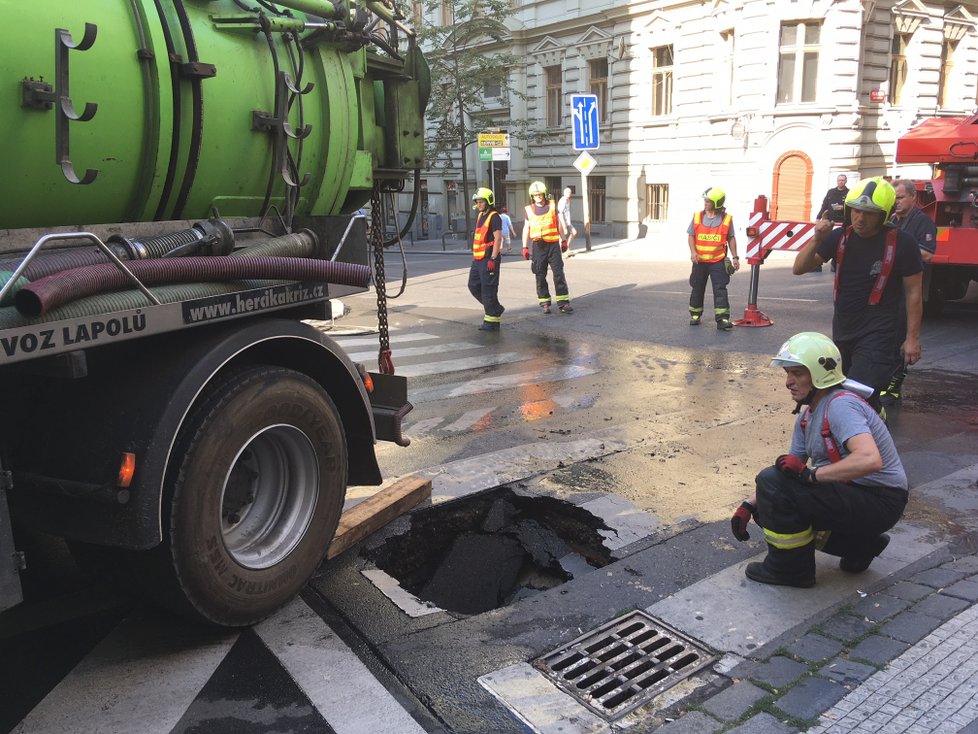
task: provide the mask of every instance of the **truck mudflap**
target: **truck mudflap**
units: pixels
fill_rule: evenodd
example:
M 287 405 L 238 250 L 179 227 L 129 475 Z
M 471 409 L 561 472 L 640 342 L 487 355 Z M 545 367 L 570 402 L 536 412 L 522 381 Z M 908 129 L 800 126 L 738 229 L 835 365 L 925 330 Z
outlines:
M 374 388 L 370 395 L 370 400 L 377 439 L 392 442 L 403 447 L 410 446 L 410 439 L 404 436 L 402 430 L 402 419 L 413 409 L 413 405 L 407 400 L 407 380 L 403 376 L 369 372 Z
M 23 600 L 20 578 L 20 572 L 23 567 L 23 556 L 15 550 L 9 511 L 7 505 L 6 494 L 11 485 L 11 475 L 9 471 L 0 470 L 0 612 L 19 603 Z

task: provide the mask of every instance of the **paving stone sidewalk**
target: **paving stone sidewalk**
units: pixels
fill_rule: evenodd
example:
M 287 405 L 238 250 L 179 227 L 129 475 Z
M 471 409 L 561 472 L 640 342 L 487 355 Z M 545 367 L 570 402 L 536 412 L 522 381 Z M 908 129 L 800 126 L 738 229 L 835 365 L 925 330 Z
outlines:
M 782 638 L 761 649 L 757 658 L 737 665 L 716 684 L 723 690 L 709 692 L 695 704 L 684 703 L 657 732 L 672 734 L 727 732 L 734 734 L 789 734 L 803 731 L 812 734 L 880 734 L 948 732 L 978 733 L 978 557 L 973 538 L 967 537 L 932 554 L 906 576 L 835 611 L 833 615 L 792 640 Z

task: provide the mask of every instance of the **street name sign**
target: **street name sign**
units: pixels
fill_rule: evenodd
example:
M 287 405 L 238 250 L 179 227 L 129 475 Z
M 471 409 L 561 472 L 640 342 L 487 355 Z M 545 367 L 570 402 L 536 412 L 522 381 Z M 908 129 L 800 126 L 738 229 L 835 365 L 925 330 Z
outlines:
M 598 102 L 597 95 L 589 94 L 572 94 L 571 99 L 571 117 L 573 133 L 573 146 L 575 150 L 593 150 L 598 148 L 600 143 L 599 138 Z

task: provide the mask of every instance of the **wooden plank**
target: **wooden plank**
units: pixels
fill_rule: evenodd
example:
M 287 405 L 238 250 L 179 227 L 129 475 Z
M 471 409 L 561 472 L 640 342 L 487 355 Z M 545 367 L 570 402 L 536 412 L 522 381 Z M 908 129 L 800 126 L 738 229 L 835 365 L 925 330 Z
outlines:
M 430 496 L 432 489 L 431 480 L 416 476 L 409 476 L 401 479 L 343 513 L 335 535 L 328 548 L 327 559 L 332 559 L 352 547 L 365 538 L 383 527 Z

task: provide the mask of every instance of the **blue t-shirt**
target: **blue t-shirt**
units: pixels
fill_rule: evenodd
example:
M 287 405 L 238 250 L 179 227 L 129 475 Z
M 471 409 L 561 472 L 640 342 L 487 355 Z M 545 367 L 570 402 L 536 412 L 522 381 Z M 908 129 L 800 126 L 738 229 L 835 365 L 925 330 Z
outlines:
M 825 415 L 828 410 L 830 432 L 843 459 L 850 454 L 844 443 L 858 434 L 871 434 L 877 446 L 883 462 L 883 469 L 852 481 L 856 485 L 877 486 L 908 489 L 908 480 L 890 433 L 880 417 L 864 400 L 849 392 L 836 390 L 824 396 L 813 411 L 803 411 L 796 422 L 791 444 L 790 453 L 803 459 L 811 458 L 813 466 L 820 467 L 830 463 L 821 433 Z M 801 429 L 801 420 L 808 413 L 806 430 Z

